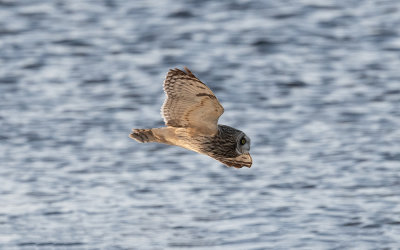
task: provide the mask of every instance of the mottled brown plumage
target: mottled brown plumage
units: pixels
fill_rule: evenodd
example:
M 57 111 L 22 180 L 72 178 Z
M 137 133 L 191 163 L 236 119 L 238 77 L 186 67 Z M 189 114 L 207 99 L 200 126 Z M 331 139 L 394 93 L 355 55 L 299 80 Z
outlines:
M 222 106 L 211 90 L 194 75 L 190 70 L 185 67 L 186 72 L 178 69 L 173 69 L 169 71 L 164 82 L 164 90 L 167 97 L 161 109 L 161 113 L 167 127 L 148 129 L 133 129 L 130 137 L 140 142 L 155 142 L 179 146 L 203 154 L 207 155 L 219 161 L 228 166 L 239 168 L 244 166 L 251 167 L 252 161 L 251 157 L 249 153 L 250 147 L 250 139 L 241 131 L 225 125 L 218 125 L 218 120 L 224 111 Z

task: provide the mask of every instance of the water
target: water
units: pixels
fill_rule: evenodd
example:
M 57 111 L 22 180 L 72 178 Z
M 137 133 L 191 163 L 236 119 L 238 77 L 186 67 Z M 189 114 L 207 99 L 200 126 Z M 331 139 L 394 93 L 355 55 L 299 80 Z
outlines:
M 47 1 L 41 0 L 23 1 L 1 0 L 0 8 L 0 249 L 398 249 L 400 245 L 400 57 L 400 3 L 396 1 L 239 1 Z M 159 110 L 164 98 L 162 82 L 168 68 L 188 66 L 197 76 L 211 87 L 226 110 L 219 122 L 243 130 L 252 140 L 253 167 L 249 169 L 226 168 L 213 159 L 180 148 L 155 144 L 139 144 L 127 137 L 131 129 L 162 126 Z

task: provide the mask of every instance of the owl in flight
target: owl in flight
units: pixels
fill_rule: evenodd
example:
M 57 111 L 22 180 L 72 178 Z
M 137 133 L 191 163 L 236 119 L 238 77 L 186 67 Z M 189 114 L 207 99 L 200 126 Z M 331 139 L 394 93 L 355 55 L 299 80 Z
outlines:
M 250 147 L 250 139 L 246 134 L 241 131 L 226 125 L 219 125 L 218 120 L 224 110 L 216 97 L 211 90 L 192 73 L 189 69 L 185 67 L 185 72 L 179 69 L 171 69 L 168 73 L 164 82 L 164 90 L 166 94 L 166 98 L 164 103 L 161 108 L 161 113 L 164 119 L 166 127 L 146 129 L 133 129 L 129 137 L 141 143 L 154 142 L 179 146 L 211 157 L 230 167 L 241 168 L 245 166 L 250 168 L 252 164 L 252 159 L 249 153 Z

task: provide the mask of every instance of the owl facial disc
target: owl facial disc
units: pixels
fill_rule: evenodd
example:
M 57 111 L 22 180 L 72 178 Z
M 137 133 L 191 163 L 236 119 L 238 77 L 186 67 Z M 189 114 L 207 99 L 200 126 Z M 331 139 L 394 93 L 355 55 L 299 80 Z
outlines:
M 249 137 L 245 134 L 242 131 L 237 138 L 237 142 L 236 151 L 238 154 L 244 154 L 249 152 L 250 150 L 250 145 L 251 141 Z

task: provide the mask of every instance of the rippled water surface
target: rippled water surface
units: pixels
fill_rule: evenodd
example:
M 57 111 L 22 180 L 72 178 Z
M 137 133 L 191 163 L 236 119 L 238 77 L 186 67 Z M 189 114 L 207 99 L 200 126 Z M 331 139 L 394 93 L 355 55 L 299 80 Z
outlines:
M 315 0 L 283 1 L 115 1 L 109 0 L 25 1 L 0 0 L 0 249 L 368 249 L 399 249 L 400 242 L 400 2 L 395 0 L 379 1 L 319 1 Z M 249 169 L 226 168 L 213 159 L 180 148 L 155 144 L 139 144 L 127 137 L 131 129 L 163 126 L 159 110 L 164 98 L 162 83 L 168 68 L 187 66 L 216 93 L 226 111 L 219 121 L 245 131 L 252 139 L 253 166 Z

